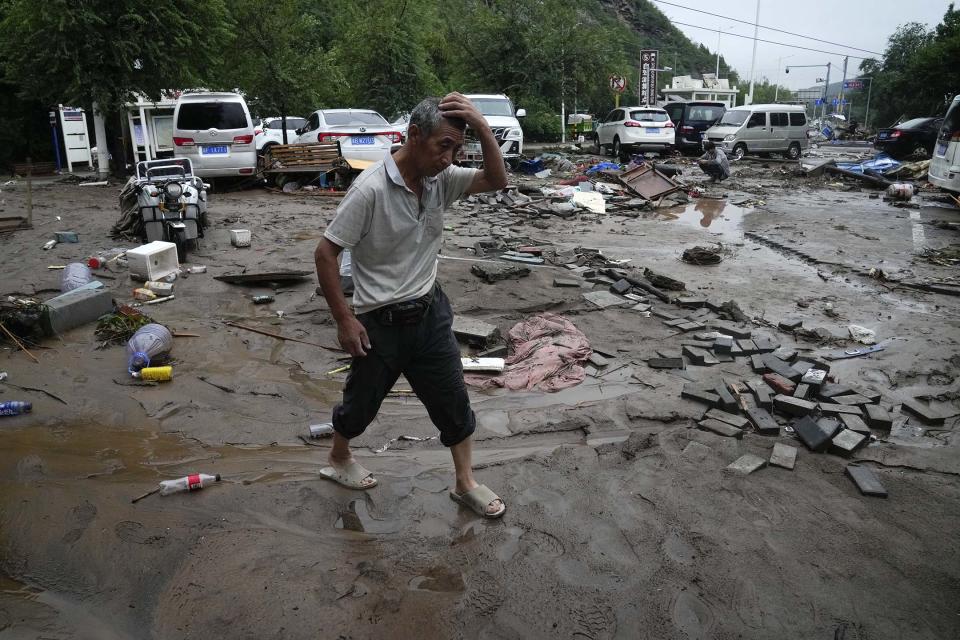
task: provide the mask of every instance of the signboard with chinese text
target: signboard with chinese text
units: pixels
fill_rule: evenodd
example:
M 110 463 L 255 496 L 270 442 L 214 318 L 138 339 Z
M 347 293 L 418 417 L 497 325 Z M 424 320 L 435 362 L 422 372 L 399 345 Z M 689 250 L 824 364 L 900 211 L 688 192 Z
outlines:
M 639 82 L 640 80 L 639 94 L 640 104 L 645 105 L 651 105 L 656 104 L 657 87 L 656 84 L 656 70 L 658 67 L 658 50 L 641 50 Z

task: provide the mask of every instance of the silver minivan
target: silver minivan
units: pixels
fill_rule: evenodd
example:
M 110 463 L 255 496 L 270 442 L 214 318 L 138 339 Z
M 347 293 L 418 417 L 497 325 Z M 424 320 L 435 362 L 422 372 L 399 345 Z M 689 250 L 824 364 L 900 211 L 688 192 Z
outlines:
M 190 158 L 196 176 L 205 177 L 251 176 L 257 168 L 257 157 L 254 138 L 255 133 L 248 108 L 243 97 L 235 93 L 200 92 L 182 94 L 175 105 L 173 139 L 176 156 Z
M 792 159 L 799 159 L 803 149 L 808 148 L 807 123 L 804 105 L 758 104 L 735 107 L 725 112 L 719 121 L 706 131 L 706 138 L 723 148 L 728 155 L 738 159 L 747 153 L 783 153 Z

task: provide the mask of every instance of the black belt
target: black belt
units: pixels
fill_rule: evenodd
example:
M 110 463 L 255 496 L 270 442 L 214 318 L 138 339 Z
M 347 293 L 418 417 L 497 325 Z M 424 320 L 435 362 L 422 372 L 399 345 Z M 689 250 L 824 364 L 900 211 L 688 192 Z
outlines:
M 417 299 L 393 304 L 377 309 L 372 312 L 380 323 L 386 326 L 411 325 L 419 323 L 426 314 L 432 303 L 435 294 L 439 289 L 439 284 L 435 283 L 429 292 Z

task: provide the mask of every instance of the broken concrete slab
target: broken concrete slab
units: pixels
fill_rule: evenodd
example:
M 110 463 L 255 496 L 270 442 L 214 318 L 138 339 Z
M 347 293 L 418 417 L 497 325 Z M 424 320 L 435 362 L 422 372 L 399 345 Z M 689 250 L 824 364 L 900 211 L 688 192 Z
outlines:
M 763 361 L 769 370 L 793 382 L 797 381 L 804 375 L 783 361 L 771 354 L 764 354 Z
M 758 433 L 765 435 L 778 435 L 780 432 L 780 426 L 769 412 L 762 408 L 752 408 L 747 411 L 747 415 Z
M 749 339 L 752 335 L 752 330 L 745 328 L 741 328 L 728 323 L 716 321 L 712 321 L 709 327 L 725 335 L 728 335 L 737 339 Z
M 762 372 L 766 370 L 766 366 L 763 361 L 762 355 L 756 353 L 750 356 L 751 360 L 751 367 L 753 371 L 758 373 Z
M 763 353 L 773 352 L 780 347 L 780 343 L 767 336 L 754 336 L 753 340 L 759 351 Z
M 658 307 L 651 310 L 651 314 L 655 317 L 665 320 L 680 320 L 679 316 L 669 312 Z
M 677 298 L 675 301 L 680 307 L 698 309 L 706 305 L 706 299 L 701 297 L 691 296 Z
M 727 387 L 725 383 L 721 383 L 712 390 L 717 394 L 720 399 L 720 407 L 729 411 L 736 411 L 738 407 L 737 403 L 732 394 Z
M 725 353 L 729 354 L 733 347 L 733 338 L 729 337 L 717 337 L 714 343 L 713 347 L 714 353 Z
M 794 470 L 796 459 L 798 452 L 797 448 L 781 443 L 775 443 L 769 461 L 770 465 L 781 467 L 790 470 Z
M 818 407 L 816 403 L 796 398 L 782 394 L 779 394 L 773 398 L 773 406 L 774 410 L 785 415 L 798 416 L 806 416 L 812 413 Z
M 791 423 L 796 434 L 808 449 L 817 452 L 823 452 L 828 445 L 833 434 L 826 430 L 809 416 L 805 416 Z
M 863 415 L 862 410 L 857 406 L 851 406 L 825 402 L 821 401 L 819 404 L 820 411 L 823 415 L 830 416 L 838 416 L 842 414 L 851 414 L 859 416 Z
M 871 404 L 871 401 L 866 397 L 856 393 L 839 396 L 832 398 L 832 401 L 837 404 L 841 404 L 850 406 Z
M 725 423 L 740 429 L 744 429 L 749 425 L 749 421 L 745 418 L 741 416 L 732 414 L 719 409 L 710 409 L 704 414 L 704 418 L 718 420 Z
M 866 412 L 866 421 L 869 426 L 881 430 L 889 431 L 892 427 L 892 417 L 888 411 L 883 407 L 879 405 L 866 405 L 864 408 Z
M 748 453 L 739 458 L 724 469 L 725 472 L 741 475 L 747 475 L 767 465 L 767 461 L 760 457 L 753 454 Z
M 749 381 L 746 384 L 754 396 L 756 403 L 760 408 L 768 410 L 772 408 L 772 395 L 769 388 L 763 382 Z
M 621 279 L 614 282 L 610 287 L 610 292 L 615 294 L 622 295 L 627 293 L 632 289 L 632 285 L 625 279 Z
M 803 319 L 799 318 L 788 318 L 780 321 L 778 324 L 779 328 L 785 331 L 793 331 L 802 327 L 803 323 Z
M 699 386 L 692 383 L 688 383 L 683 386 L 680 397 L 706 403 L 711 406 L 716 406 L 719 402 L 719 397 L 711 391 L 703 389 Z
M 863 495 L 887 498 L 888 494 L 887 490 L 885 489 L 872 469 L 861 465 L 850 464 L 846 468 L 846 473 L 854 482 Z
M 922 401 L 916 398 L 907 398 L 902 401 L 902 410 L 903 410 L 917 417 L 926 424 L 937 425 L 941 425 L 945 423 L 945 418 L 941 412 Z
M 463 316 L 454 316 L 452 328 L 456 337 L 466 340 L 468 343 L 484 347 L 500 339 L 500 331 L 496 326 L 480 320 Z
M 809 385 L 812 387 L 821 387 L 825 380 L 828 372 L 826 370 L 817 368 L 811 368 L 803 375 L 800 381 L 803 384 Z
M 687 357 L 691 363 L 700 366 L 708 366 L 720 363 L 710 352 L 702 349 L 685 345 L 683 348 L 683 355 Z
M 511 265 L 507 266 L 503 266 L 484 264 L 473 264 L 471 267 L 471 272 L 489 284 L 493 284 L 499 281 L 510 279 L 520 278 L 529 276 L 530 270 L 528 267 L 516 266 Z
M 698 422 L 698 427 L 703 430 L 707 430 L 722 436 L 741 439 L 743 435 L 743 431 L 733 426 L 715 419 L 706 419 Z
M 802 399 L 806 399 L 810 394 L 810 385 L 804 384 L 798 384 L 792 396 L 798 398 Z
M 749 356 L 759 354 L 759 350 L 757 349 L 756 345 L 753 340 L 749 339 L 741 339 L 737 341 L 737 346 L 742 355 Z
M 677 327 L 680 325 L 686 324 L 689 322 L 684 318 L 677 318 L 669 320 L 664 320 L 663 323 L 667 326 L 673 327 Z
M 861 417 L 850 414 L 841 414 L 840 419 L 845 428 L 867 436 L 871 434 L 870 428 Z
M 772 352 L 774 356 L 786 362 L 793 362 L 797 357 L 797 351 L 792 349 L 781 349 L 783 348 L 775 350 L 777 351 Z
M 792 364 L 791 367 L 800 374 L 801 378 L 809 372 L 814 367 L 813 363 L 807 360 L 798 360 Z
M 830 446 L 831 452 L 848 457 L 855 451 L 867 443 L 868 439 L 864 434 L 848 429 L 842 429 L 832 438 Z
M 706 326 L 703 322 L 696 322 L 686 321 L 676 325 L 676 328 L 684 332 L 694 331 L 702 329 Z
M 595 291 L 582 294 L 584 299 L 602 309 L 614 307 L 619 307 L 633 305 L 634 302 L 606 291 Z
M 834 383 L 825 382 L 822 386 L 818 394 L 818 397 L 828 399 L 838 396 L 855 392 L 852 388 L 846 385 Z
M 681 358 L 651 358 L 646 361 L 648 366 L 655 369 L 684 369 L 684 360 Z
M 564 287 L 577 288 L 581 287 L 581 281 L 576 279 L 555 277 L 553 281 L 553 287 Z

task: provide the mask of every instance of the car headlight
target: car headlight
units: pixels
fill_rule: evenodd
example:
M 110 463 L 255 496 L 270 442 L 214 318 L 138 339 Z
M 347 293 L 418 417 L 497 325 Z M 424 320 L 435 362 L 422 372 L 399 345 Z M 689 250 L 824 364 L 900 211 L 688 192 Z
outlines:
M 169 182 L 165 185 L 164 190 L 167 196 L 174 198 L 178 198 L 182 195 L 183 191 L 182 185 L 177 182 Z
M 724 137 L 724 141 L 731 142 L 729 141 L 734 141 L 736 137 L 734 134 L 732 134 Z
M 514 128 L 510 128 L 505 132 L 504 139 L 509 140 L 521 140 L 523 137 L 523 133 L 521 128 L 517 127 L 512 127 Z

